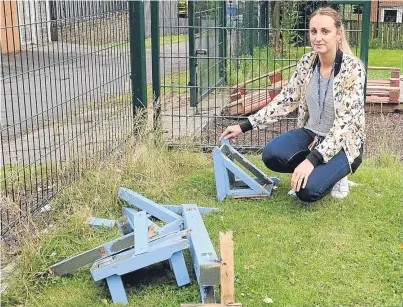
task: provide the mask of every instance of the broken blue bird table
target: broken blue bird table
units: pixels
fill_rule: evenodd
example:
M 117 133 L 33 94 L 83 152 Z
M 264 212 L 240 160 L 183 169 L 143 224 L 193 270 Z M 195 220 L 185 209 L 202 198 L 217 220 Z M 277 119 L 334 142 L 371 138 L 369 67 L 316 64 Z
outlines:
M 178 287 L 190 283 L 190 279 L 182 251 L 186 248 L 190 248 L 197 280 L 199 284 L 203 303 L 215 303 L 214 287 L 220 283 L 220 263 L 200 215 L 219 211 L 219 208 L 209 208 L 199 207 L 194 204 L 187 204 L 180 206 L 158 204 L 135 192 L 125 188 L 119 188 L 119 197 L 135 208 L 123 207 L 124 216 L 117 220 L 111 220 L 93 217 L 89 219 L 89 225 L 96 227 L 113 227 L 117 225 L 123 234 L 121 237 L 55 264 L 49 268 L 52 273 L 58 276 L 62 276 L 86 265 L 92 263 L 91 273 L 95 281 L 105 279 L 108 285 L 113 302 L 128 303 L 126 294 L 121 276 L 153 264 L 163 261 L 168 260 L 177 282 Z
M 274 186 L 279 183 L 279 179 L 276 177 L 268 177 L 241 154 L 230 145 L 229 140 L 223 140 L 221 147 L 214 147 L 213 152 L 214 168 L 216 184 L 217 194 L 218 199 L 221 201 L 228 197 L 237 198 L 270 198 L 272 194 Z M 256 177 L 251 176 L 248 172 L 249 172 Z

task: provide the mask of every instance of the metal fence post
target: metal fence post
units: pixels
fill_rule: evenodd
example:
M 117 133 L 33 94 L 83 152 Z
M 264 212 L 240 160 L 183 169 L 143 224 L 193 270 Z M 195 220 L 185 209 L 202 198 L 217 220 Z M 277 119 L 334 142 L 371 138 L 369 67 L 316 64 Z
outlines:
M 129 14 L 130 36 L 130 49 L 131 71 L 132 99 L 133 111 L 133 115 L 136 115 L 138 109 L 147 109 L 147 96 L 146 73 L 145 37 L 144 5 L 143 1 L 129 1 Z
M 197 89 L 196 84 L 197 86 L 196 71 L 197 61 L 195 47 L 195 30 L 194 7 L 194 0 L 189 0 L 188 3 L 188 13 L 189 19 L 188 17 L 189 29 L 189 68 L 190 78 L 189 82 L 190 92 L 190 106 L 193 107 L 197 106 L 198 101 L 197 100 Z
M 254 41 L 253 32 L 255 31 L 250 28 L 254 28 L 254 3 L 253 1 L 249 1 L 248 12 L 249 10 L 248 19 L 248 25 L 249 31 L 248 29 L 249 47 L 249 54 L 253 56 L 254 45 Z
M 368 1 L 363 3 L 363 16 L 362 27 L 361 44 L 360 57 L 363 62 L 364 62 L 366 68 L 367 66 L 368 68 L 368 51 L 369 47 L 370 29 L 371 2 Z M 366 87 L 365 85 L 364 92 L 364 97 L 366 97 Z M 368 76 L 366 76 L 366 84 L 367 82 Z
M 363 15 L 362 26 L 361 45 L 360 59 L 361 58 L 367 68 L 368 64 L 368 52 L 369 46 L 370 30 L 370 26 L 371 2 L 367 1 L 363 3 Z
M 152 85 L 153 93 L 154 125 L 154 129 L 157 129 L 160 119 L 161 110 L 160 101 L 160 97 L 161 93 L 160 86 L 160 44 L 159 21 L 159 1 L 153 0 L 151 2 L 151 32 L 152 54 Z
M 220 59 L 221 63 L 220 68 L 220 77 L 224 77 L 224 83 L 227 83 L 227 75 L 226 71 L 227 67 L 227 37 L 226 10 L 226 0 L 222 1 L 221 0 L 220 28 L 221 26 L 220 33 L 220 38 L 219 38 L 221 46 L 220 49 Z

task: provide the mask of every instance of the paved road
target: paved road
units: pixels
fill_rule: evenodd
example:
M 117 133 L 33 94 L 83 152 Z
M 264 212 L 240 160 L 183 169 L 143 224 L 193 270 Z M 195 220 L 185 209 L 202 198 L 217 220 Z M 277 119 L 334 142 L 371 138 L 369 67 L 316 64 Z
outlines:
M 82 45 L 53 43 L 45 46 L 34 48 L 16 55 L 2 56 L 2 83 L 1 112 L 2 134 L 4 139 L 17 136 L 27 129 L 31 131 L 43 122 L 52 122 L 55 117 L 63 117 L 73 108 L 88 102 L 96 104 L 103 100 L 126 93 L 130 90 L 130 56 L 128 48 L 105 47 L 98 47 Z M 186 67 L 187 42 L 161 47 L 161 77 L 174 73 Z M 146 49 L 147 71 L 147 85 L 152 82 L 151 67 L 151 49 Z

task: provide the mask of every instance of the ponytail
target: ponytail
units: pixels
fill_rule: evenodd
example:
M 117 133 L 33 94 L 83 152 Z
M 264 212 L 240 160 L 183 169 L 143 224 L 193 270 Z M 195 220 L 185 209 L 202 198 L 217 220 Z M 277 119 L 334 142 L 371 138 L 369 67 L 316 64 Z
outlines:
M 343 52 L 344 53 L 353 55 L 353 53 L 350 47 L 346 37 L 346 32 L 343 24 L 342 23 L 340 27 L 341 35 L 341 41 L 339 47 Z

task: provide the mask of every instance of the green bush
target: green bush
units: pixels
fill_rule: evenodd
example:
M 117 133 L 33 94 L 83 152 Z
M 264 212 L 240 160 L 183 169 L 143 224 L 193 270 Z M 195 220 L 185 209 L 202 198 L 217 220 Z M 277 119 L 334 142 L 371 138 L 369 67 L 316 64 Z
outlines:
M 369 41 L 369 48 L 372 49 L 384 49 L 395 50 L 399 50 L 403 49 L 403 40 L 392 41 L 390 44 L 384 44 L 380 38 L 374 38 Z
M 393 41 L 389 49 L 392 49 L 403 50 L 403 40 L 399 40 L 401 41 Z
M 369 48 L 372 49 L 382 49 L 383 45 L 381 39 L 379 38 L 374 38 L 369 41 Z

